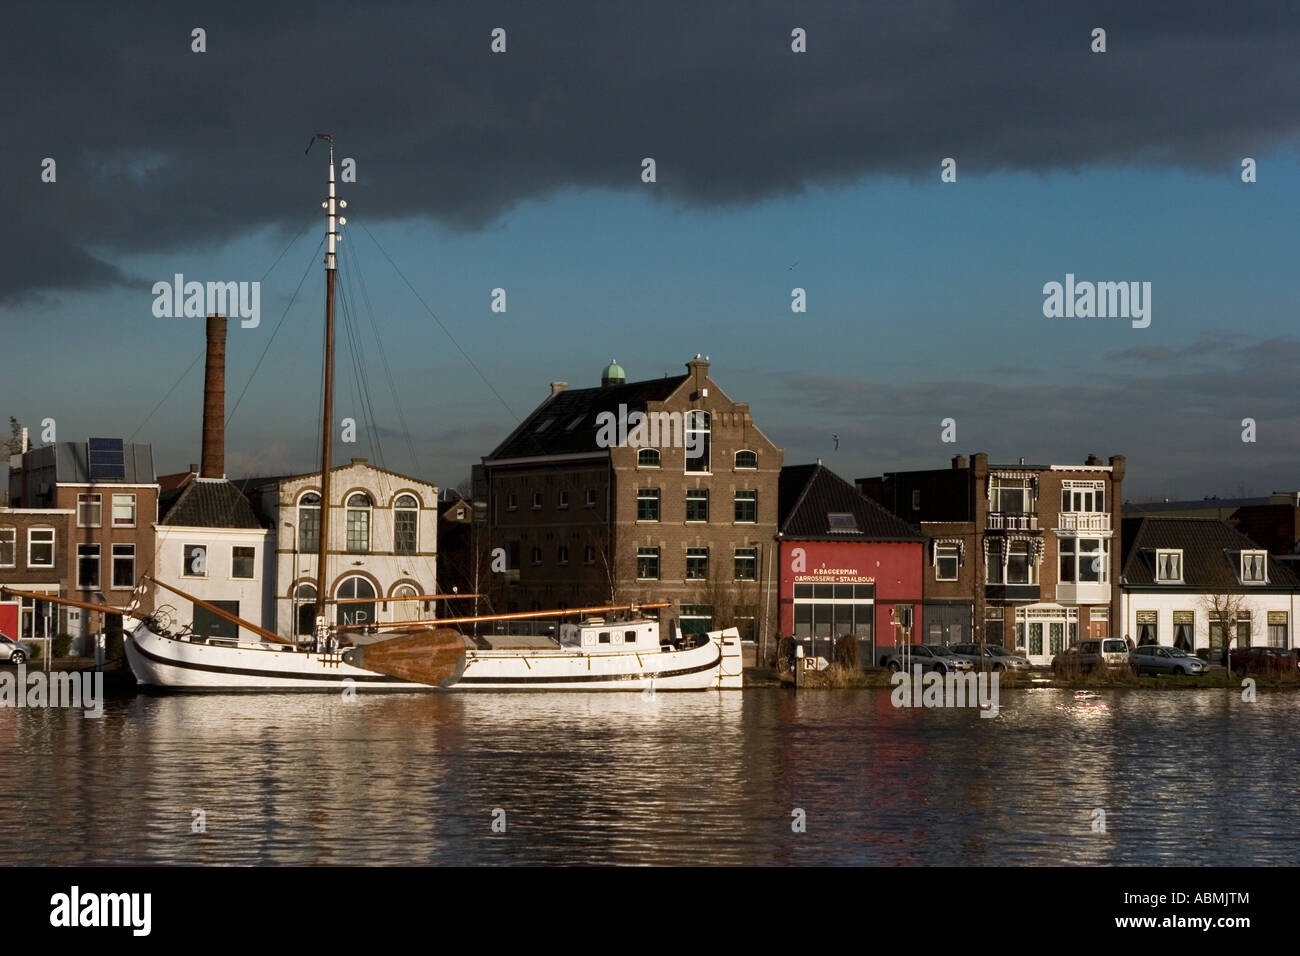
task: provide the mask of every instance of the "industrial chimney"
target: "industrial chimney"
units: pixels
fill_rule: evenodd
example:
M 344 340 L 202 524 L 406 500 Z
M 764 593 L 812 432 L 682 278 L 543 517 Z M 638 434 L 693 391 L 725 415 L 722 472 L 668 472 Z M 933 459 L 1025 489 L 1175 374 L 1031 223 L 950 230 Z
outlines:
M 207 337 L 203 416 L 203 433 L 200 477 L 218 479 L 225 478 L 224 460 L 225 365 L 227 319 L 224 315 L 207 315 L 206 324 Z

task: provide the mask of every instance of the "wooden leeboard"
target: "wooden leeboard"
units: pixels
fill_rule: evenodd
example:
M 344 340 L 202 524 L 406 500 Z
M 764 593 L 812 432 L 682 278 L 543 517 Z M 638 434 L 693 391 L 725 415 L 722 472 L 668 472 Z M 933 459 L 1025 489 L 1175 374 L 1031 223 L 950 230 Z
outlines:
M 445 687 L 455 683 L 464 671 L 466 647 L 463 635 L 450 628 L 413 628 L 393 634 L 386 639 L 359 647 L 350 648 L 344 652 L 344 659 L 357 666 L 405 681 Z

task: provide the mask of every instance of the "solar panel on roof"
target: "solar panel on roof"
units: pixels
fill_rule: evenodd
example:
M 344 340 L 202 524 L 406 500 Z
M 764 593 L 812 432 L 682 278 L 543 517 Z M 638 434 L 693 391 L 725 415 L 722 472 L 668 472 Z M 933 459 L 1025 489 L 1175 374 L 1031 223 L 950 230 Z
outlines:
M 123 439 L 115 438 L 91 438 L 88 442 L 89 477 L 93 480 L 125 479 L 125 460 Z

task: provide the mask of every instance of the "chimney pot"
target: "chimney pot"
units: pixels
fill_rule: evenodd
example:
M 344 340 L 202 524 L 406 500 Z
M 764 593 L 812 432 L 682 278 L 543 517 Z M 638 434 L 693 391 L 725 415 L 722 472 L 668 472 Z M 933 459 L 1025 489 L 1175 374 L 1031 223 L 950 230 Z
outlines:
M 551 395 L 553 396 L 567 389 L 569 384 L 565 382 L 557 382 L 550 382 Z
M 227 320 L 224 315 L 207 315 L 206 325 L 207 347 L 205 371 L 201 466 L 201 478 L 225 478 L 224 461 L 225 371 L 226 335 Z
M 952 457 L 952 468 L 955 470 L 964 470 L 967 465 L 966 457 L 959 455 Z

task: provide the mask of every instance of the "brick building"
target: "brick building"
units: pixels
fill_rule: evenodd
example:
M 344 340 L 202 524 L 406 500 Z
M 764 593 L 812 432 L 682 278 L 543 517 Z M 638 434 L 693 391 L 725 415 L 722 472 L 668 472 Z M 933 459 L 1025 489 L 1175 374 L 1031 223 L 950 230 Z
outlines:
M 8 586 L 29 592 L 59 596 L 68 596 L 72 587 L 72 565 L 69 559 L 68 541 L 72 538 L 75 513 L 72 509 L 29 509 L 2 507 L 0 511 L 0 586 Z M 68 632 L 68 612 L 79 611 L 32 599 L 0 595 L 0 630 L 15 638 L 45 638 Z M 73 623 L 78 623 L 79 617 L 74 616 Z
M 774 630 L 775 582 L 772 566 L 783 453 L 756 426 L 746 403 L 732 401 L 709 377 L 709 360 L 695 356 L 684 375 L 630 382 L 616 362 L 605 369 L 599 388 L 569 389 L 564 382 L 552 383 L 550 395 L 482 462 L 490 544 L 504 552 L 506 571 L 493 575 L 493 606 L 503 610 L 560 609 L 594 604 L 667 601 L 673 605 L 661 617 L 688 632 L 736 624 L 747 640 L 755 640 L 765 620 Z
M 891 473 L 858 481 L 858 488 L 900 517 L 919 527 L 927 542 L 923 614 L 926 644 L 989 640 L 1026 654 L 1032 662 L 1043 664 L 1079 636 L 1107 636 L 1110 620 L 1120 620 L 1119 533 L 1125 458 L 1115 455 L 1106 464 L 1094 455 L 1081 465 L 990 464 L 982 452 L 971 457 L 955 456 L 950 469 Z

